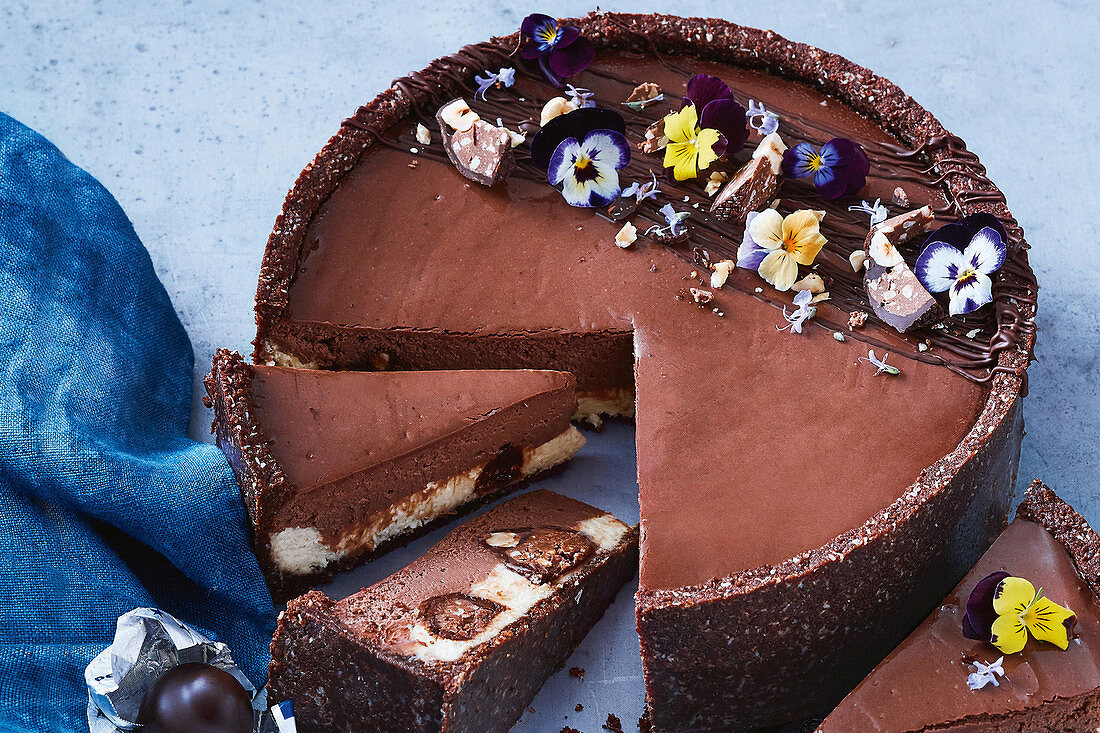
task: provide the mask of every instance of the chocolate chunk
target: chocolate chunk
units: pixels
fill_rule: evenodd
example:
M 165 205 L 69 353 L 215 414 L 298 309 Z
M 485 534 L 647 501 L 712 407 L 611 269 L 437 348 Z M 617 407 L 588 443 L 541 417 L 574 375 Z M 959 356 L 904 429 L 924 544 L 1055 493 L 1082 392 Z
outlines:
M 502 487 L 517 481 L 521 476 L 521 468 L 523 460 L 522 451 L 517 447 L 509 445 L 503 448 L 480 472 L 475 482 L 475 493 L 479 496 L 496 491 Z
M 200 731 L 211 733 L 250 733 L 253 729 L 253 713 L 250 695 L 236 678 L 222 669 L 204 663 L 185 663 L 172 668 L 160 677 L 142 701 L 138 718 L 144 733 L 194 733 Z
M 495 551 L 502 557 L 506 566 L 536 584 L 551 582 L 584 562 L 595 553 L 595 545 L 589 539 L 577 531 L 555 528 L 533 528 L 508 530 L 518 536 L 517 544 L 509 547 L 494 547 Z
M 783 153 L 787 147 L 777 133 L 772 133 L 764 138 L 758 145 L 751 158 L 718 193 L 711 207 L 711 211 L 717 218 L 743 224 L 748 213 L 765 208 L 777 191 Z
M 904 189 L 899 186 L 894 189 L 892 197 L 893 202 L 900 207 L 907 208 L 910 204 L 908 196 Z
M 864 281 L 871 308 L 881 320 L 902 333 L 928 324 L 940 317 L 941 311 L 937 302 L 903 261 L 889 268 L 883 267 L 872 260 L 868 260 L 869 265 L 866 271 Z
M 624 220 L 634 214 L 638 206 L 638 202 L 634 196 L 620 196 L 608 207 L 607 212 L 611 219 L 616 222 Z
M 654 153 L 664 148 L 668 144 L 668 139 L 665 135 L 665 121 L 663 117 L 652 124 L 646 129 L 643 141 L 638 144 L 639 149 L 645 153 Z
M 450 593 L 426 599 L 420 606 L 419 613 L 431 632 L 438 637 L 456 641 L 467 641 L 474 638 L 485 629 L 504 608 L 495 602 L 461 593 Z
M 448 111 L 463 100 L 455 100 L 441 107 L 436 117 L 442 134 L 444 148 L 449 158 L 463 176 L 483 185 L 491 186 L 508 176 L 516 168 L 511 137 L 507 130 L 490 124 L 476 117 L 466 130 L 455 130 L 447 120 L 452 118 Z M 463 126 L 469 122 L 467 117 L 459 117 Z
M 866 256 L 882 267 L 891 267 L 904 262 L 898 247 L 925 233 L 935 217 L 930 205 L 891 218 L 872 228 L 865 239 Z

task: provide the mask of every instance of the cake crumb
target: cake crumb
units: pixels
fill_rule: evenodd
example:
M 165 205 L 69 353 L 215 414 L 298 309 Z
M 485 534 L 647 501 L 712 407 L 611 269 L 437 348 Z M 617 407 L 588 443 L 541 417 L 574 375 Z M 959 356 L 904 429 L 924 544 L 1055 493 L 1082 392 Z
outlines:
M 585 675 L 585 669 L 580 667 L 571 667 L 569 670 L 569 675 L 573 677 L 578 679 L 583 680 Z
M 578 703 L 575 707 L 575 712 L 580 712 L 584 709 L 582 704 Z
M 864 326 L 868 317 L 868 313 L 861 311 L 855 311 L 849 314 L 848 323 L 849 329 L 852 330 L 858 329 Z
M 579 731 L 571 727 L 565 726 L 567 727 L 563 727 L 560 733 L 582 733 Z
M 624 733 L 620 719 L 612 713 L 609 713 L 606 721 L 602 727 L 607 730 L 613 733 Z

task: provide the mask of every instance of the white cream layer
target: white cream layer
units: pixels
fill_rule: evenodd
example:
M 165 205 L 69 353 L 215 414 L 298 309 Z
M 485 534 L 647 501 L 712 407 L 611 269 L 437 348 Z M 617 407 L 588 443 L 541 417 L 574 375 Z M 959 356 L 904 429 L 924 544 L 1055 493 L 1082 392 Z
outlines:
M 428 663 L 450 662 L 458 659 L 475 647 L 488 641 L 529 612 L 532 607 L 569 583 L 574 573 L 566 573 L 551 583 L 537 584 L 500 563 L 487 576 L 473 584 L 468 591 L 468 595 L 496 602 L 505 608 L 478 635 L 469 640 L 459 641 L 438 637 L 421 621 L 415 622 L 409 629 L 409 640 L 413 643 L 404 648 L 410 655 Z M 599 552 L 608 552 L 617 547 L 629 530 L 628 526 L 609 513 L 578 522 L 574 527 L 596 544 Z
M 335 546 L 327 545 L 315 527 L 288 527 L 270 535 L 270 544 L 273 561 L 283 573 L 302 575 L 318 571 L 355 552 L 374 549 L 388 540 L 417 528 L 475 498 L 477 480 L 484 468 L 484 464 L 440 482 L 432 482 L 422 489 L 372 517 L 362 525 L 346 532 Z M 571 424 L 565 431 L 543 444 L 523 450 L 520 472 L 526 477 L 567 461 L 585 444 L 585 437 Z

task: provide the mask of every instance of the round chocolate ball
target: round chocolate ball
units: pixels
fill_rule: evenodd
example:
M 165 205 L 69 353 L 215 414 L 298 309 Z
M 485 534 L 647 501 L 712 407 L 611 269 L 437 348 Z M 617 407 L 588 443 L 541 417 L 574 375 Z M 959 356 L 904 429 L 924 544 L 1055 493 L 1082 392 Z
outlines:
M 144 725 L 143 733 L 251 733 L 253 726 L 253 713 L 250 696 L 238 680 L 224 670 L 203 663 L 188 663 L 174 667 L 159 678 L 142 702 L 138 722 Z

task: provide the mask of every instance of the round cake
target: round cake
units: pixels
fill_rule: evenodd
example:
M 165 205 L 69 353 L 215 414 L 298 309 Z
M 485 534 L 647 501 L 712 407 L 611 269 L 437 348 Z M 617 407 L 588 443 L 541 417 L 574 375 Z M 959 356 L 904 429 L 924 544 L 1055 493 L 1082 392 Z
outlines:
M 1034 340 L 1036 286 L 1022 232 L 978 160 L 926 110 L 890 82 L 834 54 L 725 21 L 597 12 L 578 20 L 528 19 L 522 32 L 464 48 L 400 80 L 345 121 L 292 188 L 267 246 L 257 292 L 255 362 L 307 368 L 373 370 L 554 369 L 575 375 L 579 418 L 594 423 L 615 415 L 635 418 L 642 532 L 637 615 L 651 723 L 656 731 L 725 730 L 802 719 L 827 712 L 953 588 L 1001 531 L 1013 494 L 1022 433 L 1020 402 Z

